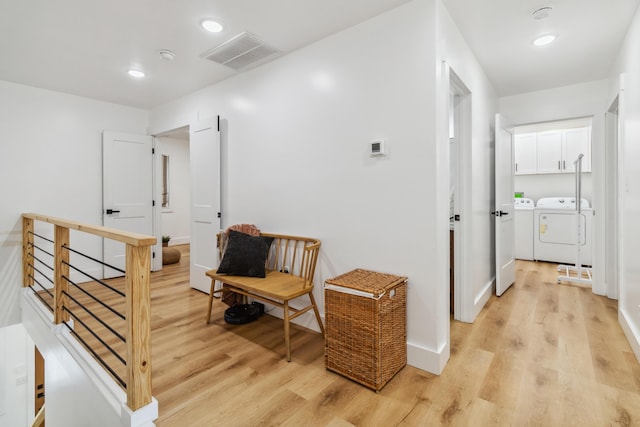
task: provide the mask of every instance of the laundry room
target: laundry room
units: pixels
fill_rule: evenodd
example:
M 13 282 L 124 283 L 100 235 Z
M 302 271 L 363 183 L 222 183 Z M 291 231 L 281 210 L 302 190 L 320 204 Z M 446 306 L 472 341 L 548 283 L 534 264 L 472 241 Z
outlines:
M 577 224 L 575 210 L 576 177 L 574 161 L 582 154 L 580 181 L 582 203 L 580 217 L 581 264 L 596 267 L 600 266 L 605 252 L 595 243 L 600 236 L 603 217 L 598 218 L 595 213 L 602 202 L 604 159 L 604 124 L 606 100 L 606 82 L 592 82 L 500 98 L 500 112 L 509 118 L 516 126 L 514 130 L 514 192 L 514 198 L 515 258 L 520 259 L 546 261 L 562 264 L 574 264 L 576 259 Z M 594 282 L 594 288 L 602 285 Z
M 577 254 L 576 236 L 580 235 L 581 264 L 592 266 L 593 216 L 591 207 L 592 193 L 591 164 L 591 139 L 592 117 L 580 118 L 519 126 L 514 129 L 514 141 L 515 235 L 515 257 L 519 259 L 547 261 L 568 264 L 575 263 Z M 576 215 L 577 208 L 576 193 L 580 191 L 580 213 Z

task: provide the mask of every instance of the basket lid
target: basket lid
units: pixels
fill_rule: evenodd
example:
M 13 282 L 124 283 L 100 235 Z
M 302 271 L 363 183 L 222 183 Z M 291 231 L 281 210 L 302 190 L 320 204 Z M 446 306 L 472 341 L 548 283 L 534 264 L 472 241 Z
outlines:
M 325 281 L 326 284 L 339 286 L 343 287 L 367 292 L 377 296 L 394 287 L 406 281 L 407 277 L 382 273 L 361 269 L 356 269 L 349 272 Z

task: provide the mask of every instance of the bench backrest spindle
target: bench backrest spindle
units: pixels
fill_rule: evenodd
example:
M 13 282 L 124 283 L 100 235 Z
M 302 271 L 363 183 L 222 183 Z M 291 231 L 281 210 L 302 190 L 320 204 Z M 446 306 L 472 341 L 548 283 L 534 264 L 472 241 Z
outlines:
M 320 246 L 320 242 L 316 239 L 267 233 L 261 233 L 262 236 L 270 237 L 274 238 L 272 243 L 266 265 L 268 270 L 285 272 L 305 279 L 305 287 L 312 286 L 315 267 Z

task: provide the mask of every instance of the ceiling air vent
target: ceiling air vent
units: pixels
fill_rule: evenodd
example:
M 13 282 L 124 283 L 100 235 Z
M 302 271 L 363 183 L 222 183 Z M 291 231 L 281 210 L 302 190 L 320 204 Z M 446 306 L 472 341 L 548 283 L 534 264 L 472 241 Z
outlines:
M 247 32 L 243 32 L 220 45 L 202 54 L 201 57 L 237 70 L 238 70 L 281 51 L 266 44 L 256 36 Z

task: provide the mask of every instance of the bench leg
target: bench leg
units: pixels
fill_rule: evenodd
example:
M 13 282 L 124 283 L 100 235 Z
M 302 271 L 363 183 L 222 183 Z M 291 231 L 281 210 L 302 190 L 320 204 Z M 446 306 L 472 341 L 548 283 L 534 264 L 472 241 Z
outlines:
M 209 324 L 211 319 L 213 301 L 214 293 L 214 289 L 216 281 L 213 278 L 211 282 L 211 287 L 210 289 L 208 305 L 207 316 L 207 324 Z
M 289 308 L 288 301 L 284 301 L 283 310 L 284 308 L 284 333 L 286 352 L 287 361 L 290 362 L 291 360 L 290 337 L 290 327 L 289 312 Z
M 323 324 L 316 304 L 315 299 L 312 292 L 309 292 L 309 296 L 315 315 L 321 332 L 323 337 L 325 336 L 325 332 Z

